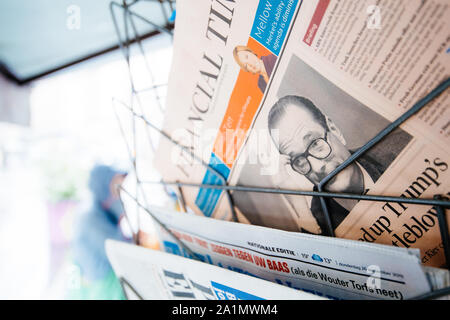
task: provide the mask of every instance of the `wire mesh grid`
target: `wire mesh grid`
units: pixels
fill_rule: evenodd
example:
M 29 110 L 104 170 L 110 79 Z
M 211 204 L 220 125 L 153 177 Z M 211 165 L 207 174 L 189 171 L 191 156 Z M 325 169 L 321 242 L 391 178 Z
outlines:
M 122 3 L 111 2 L 110 9 L 115 30 L 117 34 L 119 45 L 127 64 L 131 86 L 130 93 L 131 98 L 129 103 L 113 99 L 113 107 L 123 137 L 125 142 L 135 178 L 135 194 L 120 185 L 121 195 L 125 195 L 135 203 L 137 211 L 143 210 L 151 216 L 156 223 L 172 236 L 179 245 L 194 259 L 199 260 L 196 254 L 168 228 L 152 214 L 146 194 L 143 189 L 143 185 L 159 185 L 176 188 L 176 195 L 181 208 L 186 212 L 186 202 L 181 191 L 182 187 L 218 189 L 223 191 L 228 202 L 233 220 L 238 222 L 232 195 L 232 191 L 245 192 L 279 194 L 297 196 L 318 196 L 326 220 L 328 235 L 335 237 L 327 204 L 327 199 L 334 198 L 368 201 L 403 203 L 432 206 L 436 209 L 438 221 L 447 267 L 450 268 L 450 242 L 446 211 L 450 206 L 450 202 L 446 195 L 436 195 L 433 199 L 397 197 L 392 196 L 342 193 L 325 191 L 326 185 L 337 175 L 393 131 L 409 119 L 450 87 L 450 77 L 444 81 L 397 119 L 382 130 L 323 179 L 317 186 L 318 191 L 300 190 L 291 190 L 250 186 L 234 186 L 228 185 L 227 180 L 214 168 L 187 148 L 176 141 L 152 121 L 152 117 L 145 114 L 143 105 L 138 96 L 144 91 L 149 91 L 153 93 L 154 99 L 160 111 L 164 110 L 158 88 L 168 85 L 155 83 L 153 74 L 142 43 L 142 38 L 137 29 L 135 20 L 145 21 L 160 32 L 173 37 L 173 18 L 175 14 L 175 1 L 161 0 L 137 0 L 129 1 L 123 0 Z M 136 162 L 138 152 L 136 132 L 137 122 L 144 123 L 146 138 L 155 153 L 155 142 L 151 135 L 150 130 L 156 133 L 184 152 L 216 176 L 219 180 L 218 184 L 213 185 L 185 182 L 156 180 L 152 181 L 142 179 Z M 143 89 L 136 89 L 130 65 L 130 49 L 133 45 L 137 46 L 139 52 L 145 60 L 145 67 L 150 77 L 149 86 Z M 133 6 L 138 2 L 159 2 L 166 24 L 159 25 L 146 18 L 134 11 Z M 121 119 L 118 114 L 117 105 L 131 115 L 131 142 L 127 142 L 126 133 Z M 429 299 L 443 296 L 450 293 L 450 287 L 413 298 L 417 299 Z M 120 30 L 118 14 L 121 15 L 124 30 Z M 137 245 L 139 240 L 135 230 L 132 237 Z M 137 230 L 139 230 L 139 214 L 137 214 Z

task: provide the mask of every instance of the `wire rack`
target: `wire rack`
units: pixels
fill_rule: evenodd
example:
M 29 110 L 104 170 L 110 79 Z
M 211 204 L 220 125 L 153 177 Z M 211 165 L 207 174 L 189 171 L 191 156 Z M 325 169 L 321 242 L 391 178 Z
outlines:
M 228 202 L 234 221 L 238 221 L 233 200 L 232 192 L 266 193 L 296 196 L 314 196 L 319 197 L 329 235 L 335 237 L 327 202 L 329 198 L 352 199 L 362 201 L 405 203 L 419 205 L 433 206 L 437 212 L 439 226 L 447 268 L 450 268 L 450 239 L 446 215 L 446 211 L 450 206 L 450 200 L 445 195 L 435 195 L 433 199 L 424 199 L 389 196 L 329 192 L 325 191 L 326 185 L 338 174 L 353 163 L 370 149 L 440 95 L 450 87 L 450 78 L 448 78 L 415 104 L 401 116 L 378 133 L 321 181 L 317 187 L 317 191 L 290 190 L 275 188 L 268 188 L 249 186 L 229 186 L 227 181 L 217 170 L 176 141 L 168 134 L 152 122 L 150 118 L 144 115 L 142 103 L 138 98 L 134 104 L 132 98 L 130 104 L 120 102 L 121 107 L 128 111 L 132 118 L 133 137 L 132 142 L 134 149 L 126 141 L 125 132 L 115 106 L 114 110 L 127 147 L 129 157 L 132 164 L 136 180 L 136 196 L 121 186 L 121 193 L 126 195 L 135 202 L 136 206 L 149 214 L 155 222 L 173 236 L 180 246 L 196 260 L 198 256 L 182 241 L 175 236 L 164 224 L 155 217 L 149 209 L 149 204 L 142 188 L 143 184 L 159 184 L 165 187 L 173 187 L 177 189 L 176 195 L 181 208 L 186 212 L 186 202 L 181 191 L 183 187 L 219 189 L 223 191 Z M 146 128 L 158 133 L 162 137 L 191 156 L 196 161 L 202 165 L 219 179 L 219 183 L 213 185 L 174 181 L 141 181 L 136 162 L 136 121 L 144 123 Z M 137 30 L 135 20 L 140 20 L 149 24 L 159 31 L 173 37 L 173 18 L 175 14 L 175 1 L 163 0 L 138 0 L 128 1 L 124 0 L 120 3 L 111 1 L 110 8 L 111 14 L 120 47 L 128 66 L 131 88 L 131 96 L 136 97 L 141 93 L 135 87 L 130 68 L 130 48 L 134 43 L 138 48 L 140 53 L 145 59 L 145 51 L 142 44 L 142 38 Z M 165 21 L 165 25 L 159 25 L 144 17 L 133 10 L 135 3 L 140 2 L 159 2 Z M 413 299 L 431 299 L 450 294 L 450 287 L 419 296 Z M 154 91 L 155 100 L 160 104 L 157 89 L 167 84 L 156 84 L 152 82 L 146 90 Z M 123 32 L 119 27 L 119 13 L 123 21 Z M 149 141 L 154 151 L 154 145 L 148 130 L 147 132 Z M 150 64 L 146 61 L 147 72 L 152 75 Z M 123 278 L 122 286 L 131 287 L 129 283 Z M 138 238 L 135 232 L 133 239 L 138 245 Z M 159 109 L 163 110 L 161 104 Z

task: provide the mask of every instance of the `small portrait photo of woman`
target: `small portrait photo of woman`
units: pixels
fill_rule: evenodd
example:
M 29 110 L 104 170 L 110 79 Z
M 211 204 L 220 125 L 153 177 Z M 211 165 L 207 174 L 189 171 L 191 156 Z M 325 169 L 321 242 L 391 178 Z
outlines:
M 264 93 L 271 74 L 277 59 L 275 55 L 271 54 L 264 56 L 258 57 L 258 55 L 254 53 L 252 49 L 246 46 L 236 46 L 233 51 L 234 58 L 237 63 L 244 71 L 249 72 L 255 74 L 259 74 L 258 82 L 258 86 L 263 93 Z

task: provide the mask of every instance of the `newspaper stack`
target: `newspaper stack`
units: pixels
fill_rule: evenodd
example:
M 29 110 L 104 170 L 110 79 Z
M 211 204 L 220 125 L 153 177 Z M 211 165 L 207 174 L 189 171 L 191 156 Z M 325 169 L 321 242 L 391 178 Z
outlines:
M 320 300 L 324 299 L 314 295 L 241 274 L 236 274 L 230 271 L 213 266 L 168 254 L 163 252 L 148 249 L 108 239 L 106 243 L 106 251 L 115 272 L 120 281 L 128 299 L 144 299 L 148 300 L 167 299 L 224 300 L 265 300 L 269 299 L 302 300 Z M 205 311 L 202 307 L 202 318 Z M 266 310 L 271 312 L 277 310 Z
M 315 190 L 319 182 L 352 154 L 450 75 L 450 3 L 446 0 L 425 1 L 419 0 L 326 0 L 304 1 L 299 0 L 197 1 L 178 0 L 173 62 L 169 84 L 164 132 L 185 148 L 180 148 L 162 138 L 154 163 L 165 181 L 253 186 L 298 190 Z M 330 181 L 325 188 L 329 191 L 357 194 L 400 196 L 407 198 L 431 198 L 436 194 L 449 195 L 450 90 L 447 90 L 418 113 Z M 430 206 L 337 199 L 329 199 L 328 206 L 336 237 L 357 240 L 363 243 L 380 243 L 407 249 L 420 248 L 420 263 L 438 268 L 445 263 L 436 210 Z M 185 187 L 182 192 L 189 208 L 198 215 L 285 230 L 328 236 L 324 215 L 318 197 L 300 197 L 282 195 L 232 192 L 233 204 L 223 190 Z
M 271 281 L 292 288 L 330 299 L 400 300 L 412 298 L 448 286 L 448 271 L 429 267 L 424 271 L 420 263 L 418 249 L 408 249 L 376 244 L 367 244 L 363 242 L 290 232 L 268 228 L 218 220 L 178 212 L 151 206 L 148 211 L 164 226 L 158 228 L 161 249 L 173 254 L 191 258 L 239 273 Z M 146 233 L 153 233 L 153 219 L 148 212 L 141 212 L 140 221 L 140 231 L 141 239 L 145 239 Z

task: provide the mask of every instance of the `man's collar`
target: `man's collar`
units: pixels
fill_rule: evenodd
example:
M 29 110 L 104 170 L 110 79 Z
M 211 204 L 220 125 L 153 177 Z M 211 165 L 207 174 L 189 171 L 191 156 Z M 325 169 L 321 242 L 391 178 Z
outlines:
M 364 194 L 366 194 L 375 184 L 371 177 L 362 165 L 359 164 L 358 161 L 355 161 L 358 166 L 360 169 L 363 175 Z

